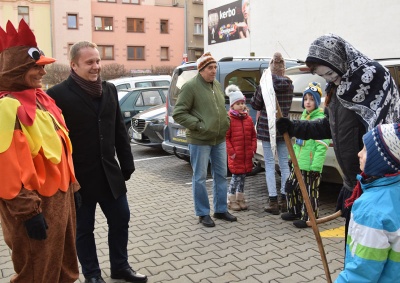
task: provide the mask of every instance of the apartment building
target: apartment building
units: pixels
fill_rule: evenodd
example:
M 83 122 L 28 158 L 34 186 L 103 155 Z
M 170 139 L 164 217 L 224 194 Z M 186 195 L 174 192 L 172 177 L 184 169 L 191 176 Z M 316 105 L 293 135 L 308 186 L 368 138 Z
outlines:
M 72 44 L 81 40 L 86 40 L 94 42 L 98 45 L 103 64 L 123 64 L 126 70 L 133 74 L 150 73 L 157 68 L 174 67 L 181 64 L 185 57 L 189 60 L 196 60 L 203 52 L 203 13 L 202 0 L 28 0 L 24 1 L 12 0 L 0 0 L 0 24 L 4 27 L 8 19 L 16 26 L 21 18 L 25 18 L 35 34 L 40 48 L 48 55 L 57 59 L 57 63 L 68 64 L 68 53 Z

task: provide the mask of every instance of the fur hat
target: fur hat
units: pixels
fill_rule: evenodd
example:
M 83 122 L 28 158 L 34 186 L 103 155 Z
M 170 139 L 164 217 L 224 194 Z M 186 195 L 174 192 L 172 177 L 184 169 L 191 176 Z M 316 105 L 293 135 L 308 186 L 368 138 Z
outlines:
M 271 73 L 276 75 L 283 76 L 284 76 L 285 72 L 285 68 L 286 68 L 285 64 L 285 60 L 283 58 L 281 53 L 277 52 L 273 54 L 273 56 L 271 60 L 270 59 L 269 68 L 271 69 Z
M 367 155 L 364 169 L 364 173 L 368 176 L 382 176 L 400 171 L 400 124 L 383 124 L 377 126 L 363 136 L 363 141 L 366 147 Z
M 234 105 L 236 102 L 241 101 L 245 101 L 246 99 L 242 92 L 240 90 L 238 86 L 231 84 L 233 85 L 229 85 L 225 90 L 226 95 L 229 97 L 230 101 L 230 106 Z
M 36 65 L 44 65 L 52 63 L 56 60 L 49 57 L 45 57 L 42 51 L 37 46 L 35 37 L 31 30 L 23 19 L 19 22 L 18 32 L 10 21 L 7 22 L 5 32 L 0 26 L 0 90 L 21 91 L 30 88 L 26 83 L 24 77 L 27 71 Z
M 197 69 L 200 71 L 205 68 L 205 67 L 211 63 L 216 63 L 216 61 L 212 56 L 210 52 L 205 52 L 197 61 Z
M 321 102 L 322 92 L 320 83 L 315 82 L 311 82 L 308 86 L 303 93 L 302 104 L 302 108 L 306 108 L 304 106 L 304 97 L 307 95 L 305 94 L 310 94 L 313 96 L 315 103 L 315 108 L 318 108 Z

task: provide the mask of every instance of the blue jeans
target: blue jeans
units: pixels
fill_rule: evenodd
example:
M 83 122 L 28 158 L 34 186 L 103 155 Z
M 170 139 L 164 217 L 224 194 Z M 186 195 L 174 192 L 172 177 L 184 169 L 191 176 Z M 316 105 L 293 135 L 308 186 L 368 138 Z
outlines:
M 109 255 L 111 271 L 115 272 L 120 270 L 129 268 L 127 249 L 128 239 L 128 232 L 130 216 L 130 212 L 127 200 L 126 194 L 116 199 L 98 202 L 107 220 L 108 226 L 108 237 Z M 95 215 L 97 202 L 83 199 L 82 206 L 78 209 L 76 214 L 77 218 L 77 234 L 76 245 L 78 257 L 82 268 L 82 272 L 85 278 L 93 277 L 101 275 L 96 249 L 96 245 L 94 237 L 94 233 Z
M 211 172 L 213 179 L 213 201 L 214 213 L 220 213 L 227 212 L 227 166 L 226 143 L 224 142 L 214 146 L 189 144 L 190 160 L 193 171 L 192 182 L 192 190 L 194 202 L 194 207 L 196 216 L 204 216 L 210 214 L 210 205 L 206 185 L 208 163 L 211 162 Z
M 266 180 L 268 191 L 270 197 L 276 197 L 277 195 L 276 183 L 275 170 L 275 159 L 271 149 L 271 145 L 270 142 L 262 141 L 264 156 L 265 164 Z M 284 141 L 277 143 L 276 150 L 277 148 L 278 161 L 281 173 L 281 194 L 285 194 L 285 183 L 290 174 L 290 169 L 288 163 L 288 150 Z

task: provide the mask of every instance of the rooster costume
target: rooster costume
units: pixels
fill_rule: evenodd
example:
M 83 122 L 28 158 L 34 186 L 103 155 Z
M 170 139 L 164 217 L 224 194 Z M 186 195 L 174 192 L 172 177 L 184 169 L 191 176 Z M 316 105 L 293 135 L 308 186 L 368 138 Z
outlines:
M 5 242 L 12 251 L 12 260 L 16 274 L 11 279 L 11 283 L 26 282 L 36 283 L 43 282 L 56 282 L 71 283 L 76 281 L 79 276 L 75 244 L 76 223 L 75 214 L 74 193 L 80 188 L 75 178 L 71 154 L 72 149 L 65 123 L 60 110 L 49 96 L 40 88 L 32 88 L 26 78 L 27 72 L 36 67 L 44 74 L 43 65 L 54 63 L 55 59 L 47 57 L 38 49 L 35 37 L 27 24 L 22 19 L 17 31 L 9 20 L 5 32 L 0 26 L 0 192 L 0 216 Z

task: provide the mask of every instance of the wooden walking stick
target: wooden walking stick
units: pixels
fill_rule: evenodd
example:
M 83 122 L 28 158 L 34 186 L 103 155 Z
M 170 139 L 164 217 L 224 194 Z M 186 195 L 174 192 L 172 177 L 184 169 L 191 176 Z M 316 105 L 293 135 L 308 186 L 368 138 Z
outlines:
M 334 213 L 330 215 L 317 219 L 316 218 L 316 223 L 318 224 L 322 224 L 328 222 L 337 218 L 341 216 L 341 210 L 339 210 Z M 307 221 L 307 226 L 312 227 L 312 225 L 311 221 Z
M 294 171 L 300 188 L 303 199 L 305 203 L 310 223 L 314 233 L 317 242 L 323 265 L 326 277 L 328 283 L 332 282 L 326 257 L 322 241 L 317 224 L 313 209 L 306 188 L 295 154 L 293 148 L 289 135 L 286 131 L 283 135 L 286 145 L 288 149 L 291 160 L 294 167 Z M 283 117 L 277 98 L 276 97 L 276 102 L 277 118 Z

